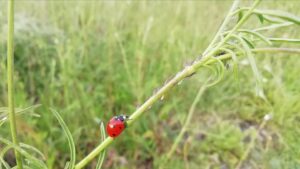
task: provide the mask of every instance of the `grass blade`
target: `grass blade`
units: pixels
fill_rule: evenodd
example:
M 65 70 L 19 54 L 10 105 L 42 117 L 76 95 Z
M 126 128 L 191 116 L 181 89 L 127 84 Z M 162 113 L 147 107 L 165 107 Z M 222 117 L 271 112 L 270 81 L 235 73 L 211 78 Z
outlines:
M 99 156 L 98 161 L 96 167 L 96 169 L 101 169 L 102 166 L 105 158 L 106 151 L 104 150 Z M 102 142 L 104 141 L 106 136 L 105 133 L 105 129 L 104 124 L 102 121 L 100 125 L 101 137 L 101 142 Z
M 18 146 L 17 146 L 8 140 L 4 138 L 0 137 L 0 142 L 1 142 L 7 145 L 11 148 L 12 148 L 19 153 L 30 162 L 31 166 L 32 169 L 47 169 L 46 164 L 45 166 L 44 162 L 37 158 L 32 155 L 23 149 Z M 6 152 L 8 150 L 7 148 Z M 3 153 L 5 153 L 4 151 Z M 35 167 L 37 168 L 34 168 Z
M 7 162 L 3 159 L 4 155 L 8 150 L 12 148 L 12 147 L 8 145 L 9 146 L 4 147 L 0 152 L 0 169 L 2 169 L 2 167 L 1 162 L 5 168 L 6 169 L 11 169 L 11 168 Z
M 8 122 L 8 108 L 6 107 L 0 107 L 0 112 L 4 112 L 1 114 L 0 115 L 0 128 L 7 120 Z M 17 116 L 19 115 L 22 115 L 28 111 L 32 109 L 34 109 L 40 106 L 41 106 L 41 104 L 37 104 L 37 105 L 30 106 L 26 108 L 22 109 L 21 108 L 17 108 L 16 107 L 15 112 Z M 29 114 L 33 116 L 39 117 L 39 115 L 37 114 L 31 113 L 33 114 Z
M 58 121 L 64 132 L 67 138 L 69 146 L 70 152 L 70 161 L 68 167 L 69 169 L 73 169 L 75 165 L 76 156 L 75 152 L 76 152 L 75 146 L 72 135 L 64 121 L 60 115 L 56 110 L 52 109 L 50 109 Z
M 20 147 L 24 149 L 30 150 L 30 151 L 35 153 L 39 155 L 39 157 L 40 155 L 42 159 L 45 160 L 46 160 L 45 156 L 44 155 L 41 151 L 34 147 L 30 145 L 22 143 L 20 143 Z

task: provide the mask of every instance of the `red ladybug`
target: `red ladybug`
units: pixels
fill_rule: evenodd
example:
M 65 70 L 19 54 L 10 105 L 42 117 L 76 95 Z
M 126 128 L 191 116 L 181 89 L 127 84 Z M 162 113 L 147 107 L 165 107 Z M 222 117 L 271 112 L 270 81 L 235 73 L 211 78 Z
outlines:
M 126 127 L 126 121 L 128 118 L 128 116 L 124 115 L 118 115 L 120 116 L 115 116 L 112 118 L 111 118 L 106 127 L 107 132 L 109 136 L 114 138 L 121 134 L 122 132 Z

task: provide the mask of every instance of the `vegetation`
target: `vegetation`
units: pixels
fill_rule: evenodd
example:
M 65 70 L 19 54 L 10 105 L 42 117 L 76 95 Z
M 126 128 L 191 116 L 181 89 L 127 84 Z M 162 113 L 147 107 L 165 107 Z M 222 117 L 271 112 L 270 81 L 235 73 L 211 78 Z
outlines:
M 21 1 L 16 3 L 15 13 L 14 66 L 12 60 L 12 35 L 13 25 L 9 24 L 13 19 L 7 10 L 7 2 L 0 1 L 1 42 L 0 55 L 1 92 L 0 99 L 0 167 L 9 168 L 15 164 L 15 154 L 21 154 L 17 158 L 19 168 L 22 168 L 22 157 L 25 168 L 82 168 L 87 166 L 91 168 L 241 168 L 300 168 L 300 149 L 297 139 L 300 132 L 299 118 L 300 114 L 299 75 L 299 43 L 300 3 L 296 1 L 236 1 L 211 1 L 141 2 L 129 1 L 125 2 L 69 1 Z M 105 138 L 104 124 L 115 114 L 131 114 L 128 127 L 117 139 Z

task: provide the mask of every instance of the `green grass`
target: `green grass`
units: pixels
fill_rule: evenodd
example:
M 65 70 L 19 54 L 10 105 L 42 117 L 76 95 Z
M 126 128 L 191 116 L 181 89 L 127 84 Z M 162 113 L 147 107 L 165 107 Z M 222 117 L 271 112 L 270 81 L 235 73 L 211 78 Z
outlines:
M 15 106 L 23 108 L 42 103 L 34 112 L 40 114 L 41 118 L 23 115 L 17 117 L 19 141 L 35 146 L 45 154 L 49 168 L 62 168 L 70 158 L 68 144 L 58 123 L 49 109 L 50 106 L 59 111 L 73 136 L 77 152 L 76 157 L 78 161 L 91 151 L 101 140 L 99 120 L 107 121 L 115 114 L 130 114 L 152 94 L 155 88 L 159 87 L 176 72 L 182 69 L 184 63 L 191 61 L 206 48 L 220 25 L 232 1 L 219 2 L 215 1 L 137 2 L 122 3 L 118 2 L 105 2 L 88 1 L 90 3 L 62 1 L 39 2 L 35 1 L 24 1 L 16 3 L 15 30 Z M 238 82 L 233 75 L 232 68 L 225 72 L 225 78 L 218 84 L 205 91 L 196 108 L 192 121 L 168 164 L 169 168 L 218 168 L 223 165 L 233 169 L 247 148 L 252 127 L 258 128 L 265 114 L 272 112 L 274 117 L 261 131 L 254 148 L 243 164 L 256 168 L 300 168 L 300 147 L 298 139 L 300 132 L 299 120 L 300 116 L 300 89 L 299 68 L 300 60 L 297 55 L 283 53 L 273 54 L 255 54 L 258 68 L 264 78 L 263 85 L 266 95 L 274 110 L 261 99 L 255 96 L 255 79 L 249 64 L 245 63 L 246 58 L 239 58 Z M 108 148 L 103 168 L 157 168 L 169 151 L 182 126 L 199 87 L 210 76 L 204 72 L 186 80 L 169 94 L 165 96 L 164 100 L 156 104 L 136 123 L 127 130 Z M 5 40 L 6 6 L 4 1 L 0 1 L 1 44 L 0 53 L 0 107 L 6 107 L 6 48 Z M 263 9 L 278 9 L 287 11 L 299 16 L 300 3 L 296 1 L 268 1 L 259 6 Z M 300 38 L 299 25 L 270 31 L 266 34 L 282 37 Z M 6 122 L 0 129 L 0 137 L 9 138 L 9 126 Z M 282 46 L 299 48 L 299 44 L 282 44 Z M 254 16 L 250 26 L 259 26 Z M 89 167 L 97 166 L 97 159 Z

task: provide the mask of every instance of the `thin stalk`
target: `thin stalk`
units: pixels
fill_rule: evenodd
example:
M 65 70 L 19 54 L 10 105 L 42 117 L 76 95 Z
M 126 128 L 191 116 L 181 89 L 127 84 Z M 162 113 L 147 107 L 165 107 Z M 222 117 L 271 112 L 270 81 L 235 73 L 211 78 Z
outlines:
M 232 5 L 228 13 L 219 29 L 215 36 L 209 45 L 203 53 L 204 55 L 207 54 L 207 53 L 219 39 L 224 31 L 229 21 L 230 21 L 232 12 L 236 10 L 235 9 L 238 7 L 239 1 L 240 0 L 235 0 Z
M 170 150 L 167 154 L 167 159 L 169 159 L 172 155 L 178 146 L 178 145 L 182 138 L 184 134 L 187 130 L 188 126 L 189 125 L 195 111 L 195 109 L 203 93 L 207 87 L 206 88 L 206 84 L 202 85 L 204 86 L 201 86 L 191 106 L 189 110 L 188 115 L 184 124 L 179 134 L 176 138 L 175 141 L 172 146 Z
M 275 53 L 280 52 L 289 53 L 300 54 L 300 49 L 296 48 L 286 48 L 282 47 L 278 48 L 273 48 L 269 47 L 271 48 L 260 48 L 252 49 L 252 53 L 253 52 L 257 53 L 262 52 Z
M 165 95 L 171 88 L 186 77 L 187 77 L 196 72 L 197 68 L 201 66 L 213 64 L 219 61 L 216 59 L 211 59 L 206 58 L 194 63 L 194 64 L 180 72 L 164 86 L 155 94 L 151 97 L 128 118 L 130 119 L 127 124 L 128 126 L 132 125 L 133 122 L 137 120 L 139 116 L 155 103 L 156 101 L 160 100 L 161 96 Z M 78 163 L 75 167 L 75 169 L 80 169 L 84 167 L 85 166 L 108 146 L 112 143 L 114 139 L 110 137 L 108 137 L 99 145 L 88 155 Z M 278 48 L 260 48 L 258 49 L 253 49 L 252 52 L 257 53 L 272 52 L 270 53 L 277 52 L 296 53 L 300 53 L 300 49 Z M 217 59 L 224 61 L 232 58 L 231 54 L 225 54 L 217 57 L 219 58 Z M 240 52 L 236 54 L 241 54 L 241 52 Z
M 296 39 L 284 38 L 268 38 L 270 41 L 280 43 L 297 43 L 295 44 L 300 43 L 300 39 Z
M 112 137 L 108 137 L 97 147 L 88 155 L 81 161 L 75 166 L 75 169 L 80 169 L 84 167 L 86 165 L 94 158 L 103 150 L 110 144 L 112 143 L 113 139 Z
M 261 1 L 262 0 L 256 0 L 252 6 L 247 12 L 241 19 L 234 27 L 233 29 L 229 31 L 229 33 L 224 37 L 226 38 L 222 39 L 220 43 L 208 53 L 207 52 L 206 57 L 210 57 L 214 55 L 217 51 L 218 53 L 219 48 L 223 45 L 230 39 L 234 32 L 236 32 L 245 22 L 251 15 L 252 13 Z
M 270 119 L 264 119 L 259 126 L 256 132 L 251 134 L 253 135 L 252 136 L 249 144 L 246 150 L 243 154 L 235 168 L 236 169 L 241 169 L 243 163 L 248 157 L 255 144 L 255 143 L 260 132 L 265 126 L 267 122 Z
M 8 102 L 9 116 L 11 135 L 13 144 L 14 144 L 19 147 L 19 144 L 17 136 L 16 121 L 15 117 L 14 102 L 14 78 L 13 80 L 14 72 L 14 53 L 13 49 L 14 43 L 13 38 L 14 40 L 14 0 L 9 0 L 8 3 L 8 24 L 7 45 L 7 72 Z M 21 155 L 15 148 L 14 151 L 16 158 L 17 165 L 18 169 L 22 169 L 23 168 Z
M 271 26 L 267 26 L 255 29 L 253 31 L 257 32 L 258 31 L 263 31 L 267 30 L 268 31 L 272 29 L 276 29 L 290 26 L 294 24 L 293 22 L 284 22 L 284 23 L 269 25 Z

